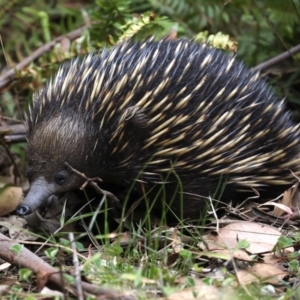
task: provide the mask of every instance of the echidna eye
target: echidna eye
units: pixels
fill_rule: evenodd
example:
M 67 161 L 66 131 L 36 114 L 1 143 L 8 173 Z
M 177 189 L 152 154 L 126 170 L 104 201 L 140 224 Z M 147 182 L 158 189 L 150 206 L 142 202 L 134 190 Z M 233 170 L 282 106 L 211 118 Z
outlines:
M 56 183 L 56 184 L 61 185 L 63 185 L 67 178 L 68 177 L 66 173 L 64 172 L 60 172 L 54 175 L 54 179 Z
M 26 174 L 29 181 L 31 181 L 33 177 L 33 169 L 32 168 L 28 168 L 27 172 L 26 173 L 28 174 Z

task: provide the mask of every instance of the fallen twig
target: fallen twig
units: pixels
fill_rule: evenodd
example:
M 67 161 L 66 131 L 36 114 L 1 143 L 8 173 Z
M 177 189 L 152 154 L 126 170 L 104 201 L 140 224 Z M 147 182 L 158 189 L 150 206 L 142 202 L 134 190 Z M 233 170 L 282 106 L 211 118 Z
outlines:
M 36 275 L 39 287 L 42 287 L 49 281 L 57 285 L 62 290 L 66 290 L 70 291 L 76 296 L 76 284 L 70 284 L 66 287 L 66 281 L 62 280 L 62 272 L 48 264 L 42 259 L 27 249 L 28 248 L 23 247 L 19 254 L 16 254 L 11 250 L 14 245 L 18 244 L 16 241 L 11 239 L 0 233 L 0 258 L 11 264 L 21 267 L 27 268 L 32 270 Z M 82 288 L 84 292 L 99 296 L 101 296 L 101 300 L 135 300 L 136 298 L 131 294 L 125 294 L 125 292 L 111 290 L 113 289 L 104 288 L 82 281 Z
M 0 76 L 0 89 L 4 87 L 14 78 L 15 72 L 17 70 L 19 71 L 23 69 L 33 61 L 39 57 L 46 52 L 47 52 L 59 42 L 66 38 L 70 40 L 73 40 L 81 36 L 82 32 L 90 26 L 86 25 L 79 28 L 64 35 L 62 35 L 43 45 L 37 49 L 22 61 L 16 65 L 12 68 L 5 72 Z
M 293 47 L 285 52 L 278 55 L 252 68 L 251 67 L 251 71 L 256 72 L 260 71 L 264 71 L 265 69 L 269 68 L 274 65 L 290 57 L 291 57 L 297 53 L 300 52 L 300 45 L 296 45 L 298 46 Z
M 118 198 L 112 193 L 108 191 L 104 190 L 99 187 L 95 181 L 97 180 L 99 181 L 103 181 L 99 178 L 89 178 L 84 174 L 75 169 L 66 162 L 65 161 L 65 165 L 74 173 L 85 180 L 85 182 L 82 187 L 83 190 L 87 184 L 88 184 L 94 188 L 98 193 L 104 195 L 108 198 L 112 200 L 113 207 L 120 205 L 120 202 Z
M 0 135 L 3 136 L 3 140 L 4 140 L 6 144 L 10 144 L 26 142 L 26 131 L 25 127 L 22 123 L 20 124 L 12 124 L 2 123 L 4 124 L 0 124 Z
M 77 291 L 77 296 L 78 300 L 83 300 L 84 298 L 82 287 L 82 283 L 81 276 L 80 266 L 77 254 L 76 247 L 74 239 L 74 235 L 71 231 L 68 235 L 69 236 L 69 240 L 71 244 L 71 247 L 73 251 L 73 263 L 75 270 L 76 285 Z

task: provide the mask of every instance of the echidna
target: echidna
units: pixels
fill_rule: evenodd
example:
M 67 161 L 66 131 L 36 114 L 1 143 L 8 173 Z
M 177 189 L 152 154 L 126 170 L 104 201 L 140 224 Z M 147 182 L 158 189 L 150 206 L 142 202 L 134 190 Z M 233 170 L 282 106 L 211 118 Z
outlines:
M 73 60 L 68 66 L 62 66 L 55 77 L 35 96 L 26 119 L 28 131 L 28 149 L 30 190 L 17 213 L 26 215 L 40 207 L 49 196 L 77 189 L 83 184 L 84 180 L 69 169 L 65 162 L 90 178 L 99 177 L 106 183 L 134 190 L 139 195 L 146 195 L 149 202 L 156 200 L 155 208 L 159 210 L 163 201 L 169 202 L 171 212 L 186 218 L 199 218 L 206 197 L 214 193 L 223 179 L 228 184 L 221 198 L 224 202 L 235 199 L 239 193 L 256 190 L 271 197 L 283 190 L 294 180 L 291 171 L 299 175 L 299 125 L 293 124 L 290 113 L 282 100 L 277 99 L 264 80 L 260 79 L 258 74 L 250 71 L 233 57 L 211 47 L 184 39 L 155 41 L 151 39 L 144 42 L 124 42 L 109 50 Z

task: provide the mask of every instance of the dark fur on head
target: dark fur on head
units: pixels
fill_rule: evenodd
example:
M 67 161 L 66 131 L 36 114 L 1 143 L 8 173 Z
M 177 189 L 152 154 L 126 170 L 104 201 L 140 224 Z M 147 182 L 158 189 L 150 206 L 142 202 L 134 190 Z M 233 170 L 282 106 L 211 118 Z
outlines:
M 180 178 L 183 188 L 183 194 L 179 192 L 171 206 L 172 210 L 179 214 L 181 205 L 179 200 L 183 197 L 184 217 L 198 218 L 205 202 L 201 196 L 213 194 L 221 178 L 227 179 L 227 188 L 223 196 L 224 201 L 229 201 L 236 191 L 256 189 L 261 192 L 269 190 L 270 196 L 279 191 L 269 186 L 279 187 L 281 191 L 293 180 L 289 169 L 299 174 L 299 160 L 295 159 L 299 152 L 299 126 L 293 124 L 283 102 L 276 98 L 264 81 L 258 78 L 258 74 L 253 74 L 234 58 L 208 46 L 181 39 L 177 40 L 148 41 L 143 43 L 125 42 L 100 54 L 89 54 L 82 60 L 76 59 L 67 67 L 62 66 L 55 77 L 35 97 L 27 117 L 29 170 L 31 188 L 19 212 L 26 213 L 36 209 L 52 194 L 60 193 L 79 188 L 83 181 L 65 167 L 65 162 L 89 177 L 99 177 L 106 182 L 129 188 L 135 182 L 135 190 L 140 193 L 151 190 L 157 192 L 162 183 L 167 196 L 160 201 L 168 201 L 172 196 Z

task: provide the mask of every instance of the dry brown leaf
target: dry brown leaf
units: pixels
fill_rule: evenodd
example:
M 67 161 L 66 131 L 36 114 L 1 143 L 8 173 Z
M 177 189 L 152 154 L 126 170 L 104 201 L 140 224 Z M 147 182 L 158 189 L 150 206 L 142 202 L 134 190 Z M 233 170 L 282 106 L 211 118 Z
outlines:
M 240 249 L 233 252 L 233 251 L 226 249 L 219 249 L 221 250 L 216 250 L 212 252 L 218 253 L 221 254 L 225 255 L 224 254 L 228 256 L 227 260 L 232 259 L 232 257 L 233 257 L 240 260 L 247 261 L 253 261 L 253 258 L 246 252 Z
M 275 254 L 266 254 L 268 255 L 263 255 L 263 259 L 264 263 L 273 265 L 277 265 L 281 260 L 282 262 L 282 257 L 274 255 Z
M 21 202 L 23 194 L 22 189 L 22 188 L 9 185 L 4 185 L 4 186 L 0 188 L 0 216 L 3 216 L 15 210 L 17 207 Z
M 280 205 L 275 205 L 274 211 L 273 214 L 274 216 L 278 217 L 282 216 L 283 213 L 288 213 L 286 214 L 292 215 L 293 211 L 292 213 L 291 207 L 293 206 L 293 200 L 298 189 L 298 187 L 299 183 L 296 184 L 287 190 L 283 193 L 283 197 L 279 204 Z
M 225 260 L 229 260 L 233 258 L 234 258 L 245 261 L 249 261 L 249 262 L 253 261 L 253 258 L 246 252 L 240 249 L 232 251 L 233 250 L 223 249 L 219 249 L 217 250 L 203 251 L 198 254 L 198 257 L 204 256 L 209 258 L 213 258 Z
M 172 233 L 172 241 L 171 245 L 175 253 L 179 253 L 183 248 L 183 246 L 180 236 L 178 236 L 178 230 L 176 229 L 174 229 Z
M 246 270 L 242 270 L 237 272 L 237 277 L 240 283 L 247 284 L 249 284 L 253 282 L 267 282 L 271 284 L 278 284 L 284 277 L 288 275 L 289 274 L 285 272 L 279 268 L 275 266 L 269 264 L 265 264 L 260 263 L 256 264 L 252 267 Z
M 166 265 L 169 266 L 173 264 L 177 261 L 179 257 L 179 253 L 173 253 L 169 255 L 168 256 L 167 260 Z
M 271 205 L 275 206 L 274 207 L 273 215 L 276 217 L 280 217 L 281 215 L 285 213 L 285 214 L 289 215 L 289 216 L 293 214 L 293 212 L 291 208 L 283 204 L 279 203 L 272 203 Z
M 279 231 L 272 227 L 268 225 L 264 225 L 252 222 L 235 222 L 237 223 L 232 223 L 226 226 L 219 231 L 219 234 L 215 234 L 209 233 L 203 237 L 204 242 L 199 243 L 200 249 L 206 249 L 205 244 L 207 245 L 209 250 L 230 249 L 234 249 L 238 246 L 238 242 L 242 240 L 246 240 L 251 244 L 247 249 L 247 251 L 254 254 L 272 251 L 272 250 L 276 244 L 278 239 L 282 235 Z
M 113 240 L 113 244 L 117 244 L 128 245 L 132 242 L 132 237 L 131 233 L 127 231 L 128 232 L 118 233 L 110 233 L 108 236 L 109 238 Z
M 12 284 L 7 284 L 1 283 L 0 288 L 0 296 L 4 295 L 8 295 L 7 294 L 11 289 Z
M 41 295 L 45 295 L 50 297 L 50 296 L 54 298 L 56 296 L 58 296 L 58 298 L 63 298 L 64 294 L 62 292 L 54 290 L 49 289 L 51 288 L 45 287 L 40 291 L 40 292 Z
M 165 299 L 170 300 L 191 300 L 195 299 L 208 300 L 228 300 L 237 299 L 237 296 L 234 291 L 231 287 L 220 287 L 210 286 L 205 284 L 200 280 L 195 281 L 196 284 L 195 287 L 185 289 L 174 293 Z
M 282 261 L 290 254 L 295 252 L 295 250 L 291 251 L 293 247 L 288 247 L 290 248 L 283 249 L 279 252 L 281 253 L 275 253 L 266 254 L 262 255 L 264 263 L 269 264 L 275 265 L 282 264 Z
M 10 263 L 6 262 L 4 264 L 3 262 L 0 266 L 0 271 L 2 271 L 9 268 L 11 265 Z
M 35 240 L 38 238 L 35 236 L 30 234 L 27 229 L 24 229 L 25 225 L 27 224 L 25 219 L 15 215 L 10 215 L 12 216 L 1 218 L 0 225 L 2 227 L 7 228 L 9 237 L 13 239 L 17 238 L 18 240 L 27 241 L 31 240 Z

